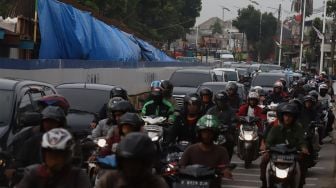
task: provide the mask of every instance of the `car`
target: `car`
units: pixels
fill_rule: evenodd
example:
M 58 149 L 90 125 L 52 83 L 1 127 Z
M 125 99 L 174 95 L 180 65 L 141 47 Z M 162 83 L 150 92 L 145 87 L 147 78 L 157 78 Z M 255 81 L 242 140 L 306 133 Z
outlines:
M 273 86 L 276 81 L 280 80 L 280 78 L 284 78 L 286 80 L 287 84 L 286 86 L 288 87 L 289 85 L 289 75 L 285 73 L 281 72 L 260 72 L 262 73 L 257 73 L 254 78 L 253 78 L 251 83 L 251 87 L 260 86 L 264 89 L 265 92 L 270 92 L 273 90 Z
M 186 94 L 196 92 L 198 86 L 205 82 L 212 82 L 217 81 L 217 78 L 215 74 L 212 70 L 208 69 L 179 69 L 174 72 L 171 76 L 169 80 L 173 85 L 174 87 L 173 92 L 173 96 L 177 102 L 177 108 L 179 108 L 183 106 L 183 101 Z
M 202 84 L 197 88 L 197 93 L 201 93 L 199 92 L 204 88 L 208 88 L 212 90 L 214 94 L 215 94 L 222 90 L 225 90 L 226 86 L 229 82 L 206 82 Z M 241 99 L 244 100 L 246 99 L 247 95 L 247 91 L 244 85 L 239 83 L 236 83 L 238 87 L 238 93 Z
M 217 77 L 217 80 L 222 82 L 235 81 L 239 81 L 239 77 L 238 73 L 235 69 L 227 68 L 217 68 L 213 69 L 213 70 Z
M 40 124 L 41 116 L 37 103 L 38 100 L 45 96 L 57 94 L 57 92 L 53 85 L 47 83 L 29 80 L 17 79 L 0 78 L 0 102 L 1 106 L 0 115 L 0 140 L 1 138 L 0 146 L 2 151 L 6 150 L 10 147 L 14 147 L 13 145 L 18 139 L 19 135 L 32 127 Z
M 83 138 L 92 133 L 89 125 L 94 119 L 99 119 L 98 114 L 102 107 L 109 101 L 110 97 L 110 91 L 116 86 L 110 85 L 97 84 L 77 83 L 67 83 L 56 86 L 57 92 L 68 100 L 70 104 L 70 108 L 69 113 L 67 117 L 67 122 L 69 126 L 73 131 L 76 138 Z
M 263 72 L 269 72 L 273 70 L 283 70 L 283 68 L 281 66 L 273 64 L 252 64 L 251 67 L 252 70 L 257 70 Z

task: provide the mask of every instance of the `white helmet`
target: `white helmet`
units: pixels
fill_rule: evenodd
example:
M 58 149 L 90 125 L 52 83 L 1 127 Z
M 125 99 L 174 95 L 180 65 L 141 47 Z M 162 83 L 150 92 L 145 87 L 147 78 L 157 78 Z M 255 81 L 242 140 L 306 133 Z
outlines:
M 42 143 L 42 147 L 43 149 L 58 150 L 69 151 L 73 151 L 74 145 L 75 143 L 73 138 L 69 131 L 65 130 L 67 129 L 59 128 L 55 128 L 43 134 Z
M 328 86 L 325 84 L 321 84 L 319 87 L 319 91 L 320 93 L 321 89 L 325 89 L 328 90 Z
M 255 99 L 259 100 L 259 94 L 256 92 L 249 92 L 248 97 L 248 99 Z

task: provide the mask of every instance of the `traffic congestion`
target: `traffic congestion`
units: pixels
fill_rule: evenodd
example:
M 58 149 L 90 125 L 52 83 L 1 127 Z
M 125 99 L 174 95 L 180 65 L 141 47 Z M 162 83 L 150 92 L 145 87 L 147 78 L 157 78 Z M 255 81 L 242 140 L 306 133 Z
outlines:
M 304 187 L 307 173 L 319 163 L 319 154 L 324 145 L 324 139 L 331 136 L 335 117 L 333 111 L 334 93 L 331 79 L 324 71 L 319 75 L 283 70 L 264 72 L 257 70 L 242 76 L 233 68 L 235 75 L 227 78 L 225 70 L 203 68 L 201 69 L 181 69 L 176 71 L 169 80 L 155 80 L 148 87 L 149 93 L 140 106 L 135 106 L 124 87 L 95 84 L 62 84 L 55 87 L 49 84 L 25 80 L 0 79 L 1 101 L 8 108 L 3 108 L 2 124 L 11 124 L 11 130 L 3 130 L 2 138 L 6 151 L 1 152 L 1 186 L 18 187 L 98 187 L 221 187 L 230 182 L 235 182 L 235 168 L 248 170 L 260 163 L 258 184 L 262 187 Z M 239 77 L 239 81 L 216 81 L 222 78 L 227 79 Z

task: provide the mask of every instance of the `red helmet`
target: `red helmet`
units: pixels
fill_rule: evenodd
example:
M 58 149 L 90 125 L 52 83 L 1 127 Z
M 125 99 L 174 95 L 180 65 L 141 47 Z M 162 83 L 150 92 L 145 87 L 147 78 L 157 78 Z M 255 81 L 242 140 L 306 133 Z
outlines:
M 45 107 L 46 106 L 57 106 L 61 107 L 64 111 L 66 113 L 67 113 L 70 107 L 69 103 L 66 98 L 60 95 L 55 95 L 57 94 L 53 95 L 45 96 L 38 100 L 38 104 L 39 104 Z

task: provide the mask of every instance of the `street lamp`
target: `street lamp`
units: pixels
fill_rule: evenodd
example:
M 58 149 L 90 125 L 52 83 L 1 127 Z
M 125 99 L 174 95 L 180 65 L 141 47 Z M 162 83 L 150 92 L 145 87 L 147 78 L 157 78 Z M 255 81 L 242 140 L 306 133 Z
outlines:
M 259 30 L 259 44 L 261 44 L 261 37 L 262 31 L 261 33 L 262 29 L 261 31 L 262 27 L 262 14 L 261 10 L 260 5 L 259 3 L 253 0 L 249 0 L 251 3 L 256 5 L 259 6 L 260 17 Z M 258 54 L 258 61 L 260 64 L 261 58 L 260 49 L 259 47 Z
M 224 17 L 225 13 L 225 9 L 227 11 L 232 11 L 230 9 L 224 6 L 221 6 L 222 10 L 222 18 L 224 22 L 224 18 L 226 17 Z

